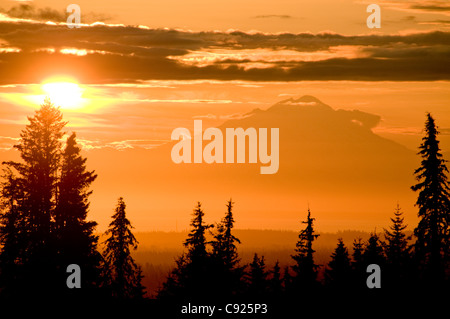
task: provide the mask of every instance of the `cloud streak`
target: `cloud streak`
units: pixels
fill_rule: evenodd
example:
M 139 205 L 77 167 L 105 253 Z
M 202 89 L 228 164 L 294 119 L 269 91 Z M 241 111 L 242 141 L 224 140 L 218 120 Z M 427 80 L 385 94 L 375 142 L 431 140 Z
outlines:
M 260 15 L 254 16 L 254 18 L 259 19 L 274 18 L 285 19 L 289 19 L 294 18 L 290 15 L 281 14 L 269 14 L 267 15 Z
M 424 11 L 439 12 L 450 12 L 450 5 L 441 4 L 435 5 L 428 5 L 414 4 L 416 5 L 412 5 L 408 6 L 412 9 L 415 9 Z
M 3 12 L 7 14 L 7 15 L 14 18 L 29 19 L 34 19 L 40 21 L 53 21 L 62 22 L 66 20 L 66 16 L 65 13 L 48 7 L 44 8 L 38 8 L 32 5 L 28 4 L 20 4 L 13 7 L 8 10 Z
M 425 14 L 431 13 L 436 14 L 441 14 L 446 15 L 450 14 L 450 6 L 447 0 L 386 0 L 382 0 L 381 3 L 382 7 L 385 7 L 397 10 Z M 369 1 L 363 1 L 363 3 L 372 3 Z
M 17 144 L 20 139 L 11 137 L 0 136 L 0 150 L 4 150 L 3 151 L 12 149 L 15 144 Z

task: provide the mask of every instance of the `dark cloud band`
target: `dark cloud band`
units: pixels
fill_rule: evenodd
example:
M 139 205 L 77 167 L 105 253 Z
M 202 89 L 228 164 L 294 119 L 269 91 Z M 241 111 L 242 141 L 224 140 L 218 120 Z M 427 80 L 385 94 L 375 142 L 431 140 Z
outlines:
M 70 29 L 63 25 L 52 25 L 41 23 L 11 22 L 0 22 L 0 84 L 37 83 L 43 79 L 54 74 L 69 73 L 85 83 L 133 83 L 145 80 L 195 80 L 199 79 L 264 81 L 339 80 L 384 81 L 423 81 L 450 80 L 450 32 L 433 32 L 404 35 L 372 35 L 350 36 L 328 33 L 315 34 L 305 33 L 296 34 L 290 33 L 277 34 L 234 32 L 194 32 L 160 29 L 148 29 L 140 27 L 103 25 L 87 26 L 77 29 Z M 202 65 L 183 63 L 173 57 L 182 57 L 195 52 L 206 52 L 212 58 Z M 277 59 L 268 63 L 262 57 L 258 60 L 259 49 L 275 55 L 287 50 L 291 55 L 288 60 Z M 292 52 L 302 55 L 327 53 L 323 59 L 292 59 Z M 347 56 L 332 56 L 336 47 L 359 53 Z M 237 59 L 235 55 L 242 51 L 255 53 L 251 60 Z M 216 62 L 213 50 L 227 50 L 226 58 Z M 80 50 L 78 54 L 63 54 L 71 51 Z

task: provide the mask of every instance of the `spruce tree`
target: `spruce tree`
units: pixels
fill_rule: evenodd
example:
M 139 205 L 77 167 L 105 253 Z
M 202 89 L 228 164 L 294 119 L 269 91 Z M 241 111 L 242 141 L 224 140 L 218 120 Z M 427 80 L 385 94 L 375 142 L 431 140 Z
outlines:
M 268 285 L 267 278 L 268 274 L 266 270 L 265 261 L 264 256 L 258 257 L 257 253 L 255 253 L 252 261 L 249 265 L 249 270 L 247 275 L 248 281 L 248 289 L 249 297 L 254 298 L 263 296 L 267 293 Z
M 131 249 L 136 250 L 138 245 L 136 238 L 131 231 L 132 227 L 130 222 L 126 216 L 126 204 L 121 196 L 118 201 L 115 211 L 108 229 L 105 234 L 108 237 L 105 242 L 105 249 L 103 253 L 110 274 L 109 283 L 112 296 L 118 299 L 138 299 L 143 297 L 145 292 L 141 283 L 142 275 L 141 268 L 135 262 L 131 255 Z
M 414 233 L 417 239 L 415 245 L 415 255 L 424 273 L 425 278 L 434 284 L 439 283 L 445 276 L 446 261 L 448 261 L 450 246 L 450 210 L 449 187 L 447 177 L 448 170 L 442 155 L 437 137 L 439 133 L 433 117 L 428 112 L 425 127 L 425 135 L 419 148 L 420 150 L 418 154 L 422 157 L 421 166 L 414 172 L 418 183 L 411 187 L 413 191 L 418 191 L 419 193 L 416 204 L 419 209 L 418 215 L 420 219 L 417 227 L 415 228 Z
M 239 263 L 239 257 L 237 251 L 236 243 L 241 244 L 240 240 L 232 234 L 232 230 L 234 226 L 234 219 L 232 209 L 233 203 L 230 199 L 227 203 L 227 211 L 222 221 L 217 225 L 215 234 L 213 235 L 214 239 L 211 243 L 213 248 L 213 255 L 218 257 L 223 263 L 226 269 L 231 270 Z
M 185 253 L 184 253 L 175 260 L 176 266 L 171 270 L 166 279 L 163 283 L 157 294 L 157 299 L 165 301 L 169 300 L 171 301 L 178 300 L 182 300 L 187 292 L 186 288 L 188 267 L 188 263 L 187 258 Z
M 362 258 L 365 269 L 369 264 L 376 264 L 383 268 L 385 264 L 385 257 L 384 253 L 383 244 L 377 234 L 374 231 L 370 236 L 365 246 Z
M 21 133 L 19 143 L 13 147 L 20 152 L 21 162 L 10 161 L 5 163 L 1 192 L 2 198 L 2 206 L 0 220 L 0 243 L 3 247 L 0 253 L 0 276 L 8 280 L 0 279 L 1 292 L 10 296 L 15 294 L 39 296 L 43 298 L 51 296 L 62 296 L 69 291 L 66 286 L 67 270 L 68 264 L 77 263 L 83 269 L 83 293 L 87 292 L 86 288 L 93 285 L 95 275 L 91 270 L 98 270 L 100 258 L 96 249 L 97 237 L 93 235 L 95 222 L 85 222 L 88 206 L 89 186 L 95 178 L 95 174 L 86 171 L 85 160 L 79 154 L 74 135 L 68 139 L 66 149 L 62 150 L 63 129 L 66 124 L 59 109 L 47 98 L 32 117 L 28 117 L 29 123 Z
M 211 288 L 215 279 L 213 268 L 214 264 L 210 255 L 207 249 L 206 231 L 214 225 L 204 224 L 204 213 L 201 207 L 201 203 L 199 201 L 193 212 L 193 217 L 190 224 L 192 228 L 183 244 L 187 251 L 176 260 L 176 267 L 172 270 L 162 288 L 158 293 L 158 297 L 163 300 L 167 298 L 182 300 L 186 298 L 192 298 L 202 300 L 208 299 L 215 296 L 214 291 L 211 295 Z
M 188 254 L 187 255 L 191 262 L 201 262 L 205 260 L 208 255 L 206 247 L 207 246 L 206 235 L 206 231 L 213 226 L 211 225 L 205 225 L 203 221 L 204 213 L 201 207 L 201 203 L 199 201 L 197 206 L 194 210 L 193 216 L 194 216 L 190 224 L 192 228 L 187 238 L 183 244 L 188 250 Z
M 357 237 L 359 238 L 354 239 L 353 244 L 352 263 L 353 266 L 355 266 L 360 263 L 362 262 L 362 256 L 364 249 L 364 244 L 361 237 Z
M 291 274 L 291 267 L 287 265 L 284 267 L 283 276 L 283 281 L 282 279 L 283 287 L 285 292 L 289 292 L 292 291 L 293 280 L 293 276 Z
M 20 202 L 24 197 L 22 193 L 23 189 L 20 184 L 20 180 L 16 178 L 14 174 L 10 168 L 4 168 L 4 173 L 1 178 L 5 181 L 1 184 L 0 203 L 1 207 L 0 222 L 0 291 L 4 295 L 10 295 L 14 294 L 15 288 L 20 279 L 19 274 L 21 270 L 21 266 L 17 261 L 17 257 L 22 254 L 21 249 L 23 249 L 22 239 L 24 226 L 20 224 L 24 219 L 20 207 Z
M 269 291 L 272 296 L 276 298 L 281 296 L 281 294 L 283 290 L 283 281 L 281 277 L 281 270 L 278 259 L 274 265 L 274 266 L 270 272 L 271 277 L 269 281 Z
M 306 224 L 305 229 L 301 230 L 298 237 L 299 238 L 296 245 L 296 254 L 291 256 L 297 264 L 292 267 L 295 273 L 293 284 L 299 287 L 303 286 L 304 287 L 312 288 L 317 286 L 317 274 L 319 266 L 314 263 L 314 255 L 315 251 L 313 248 L 313 243 L 319 235 L 315 233 L 313 222 L 315 218 L 311 218 L 310 210 L 308 208 L 307 220 L 301 223 Z
M 337 246 L 331 256 L 331 260 L 328 264 L 328 267 L 325 272 L 325 277 L 327 285 L 332 288 L 338 288 L 340 289 L 348 287 L 349 282 L 351 275 L 351 262 L 349 256 L 348 249 L 346 248 L 342 238 L 339 238 Z
M 53 106 L 49 99 L 46 99 L 44 103 L 34 116 L 27 118 L 30 122 L 22 132 L 19 144 L 14 146 L 19 152 L 24 163 L 7 163 L 17 169 L 20 175 L 25 181 L 26 200 L 25 207 L 28 211 L 29 217 L 34 239 L 33 245 L 40 246 L 45 246 L 49 244 L 49 235 L 51 228 L 51 222 L 55 207 L 55 200 L 57 192 L 58 176 L 58 172 L 61 154 L 61 139 L 64 134 L 62 130 L 67 123 L 62 120 L 62 114 L 59 109 Z
M 64 266 L 74 263 L 80 266 L 83 271 L 82 282 L 83 289 L 97 285 L 99 285 L 98 280 L 100 275 L 99 268 L 101 257 L 97 250 L 98 236 L 94 235 L 94 230 L 97 224 L 96 222 L 86 220 L 89 208 L 89 203 L 88 198 L 92 192 L 88 189 L 97 176 L 93 171 L 86 171 L 86 159 L 80 155 L 81 150 L 76 141 L 76 134 L 72 133 L 68 139 L 62 156 L 61 171 L 58 186 L 58 199 L 55 211 L 54 222 L 54 235 L 57 241 L 57 245 L 60 264 Z
M 15 217 L 16 230 L 21 239 L 16 242 L 18 245 L 15 250 L 14 263 L 22 269 L 14 274 L 17 278 L 13 289 L 34 294 L 33 289 L 38 289 L 41 296 L 55 291 L 56 287 L 63 287 L 65 283 L 61 283 L 55 273 L 60 273 L 61 265 L 56 264 L 57 256 L 56 240 L 53 233 L 53 221 L 57 199 L 58 173 L 60 166 L 62 130 L 66 124 L 62 119 L 62 115 L 59 109 L 54 106 L 47 98 L 33 117 L 28 117 L 29 123 L 21 133 L 19 143 L 13 147 L 20 152 L 21 162 L 8 162 L 4 163 L 15 178 L 9 178 L 3 186 L 4 190 L 13 186 L 7 182 L 15 182 L 17 193 L 14 200 L 15 204 Z M 7 243 L 3 250 L 5 252 L 11 251 Z M 3 232 L 8 232 L 8 228 L 2 228 Z M 8 237 L 6 233 L 3 233 L 2 237 Z M 1 221 L 11 220 L 7 217 Z
M 237 250 L 236 243 L 241 244 L 240 240 L 231 233 L 234 226 L 234 219 L 232 210 L 233 204 L 231 198 L 227 203 L 227 212 L 221 222 L 217 224 L 215 232 L 213 233 L 212 250 L 212 258 L 218 290 L 223 297 L 235 293 L 239 290 L 240 282 L 243 272 L 243 267 L 239 267 L 239 261 L 240 261 Z
M 366 272 L 366 266 L 363 260 L 364 244 L 363 239 L 359 237 L 353 240 L 353 248 L 351 266 L 352 268 L 351 285 L 356 288 L 366 288 L 365 282 Z
M 408 238 L 404 232 L 407 226 L 408 225 L 404 225 L 404 220 L 400 206 L 397 204 L 394 214 L 394 218 L 391 218 L 392 225 L 390 226 L 390 230 L 384 229 L 385 244 L 384 251 L 385 249 L 388 277 L 388 284 L 396 282 L 398 286 L 406 277 L 410 259 L 409 252 Z

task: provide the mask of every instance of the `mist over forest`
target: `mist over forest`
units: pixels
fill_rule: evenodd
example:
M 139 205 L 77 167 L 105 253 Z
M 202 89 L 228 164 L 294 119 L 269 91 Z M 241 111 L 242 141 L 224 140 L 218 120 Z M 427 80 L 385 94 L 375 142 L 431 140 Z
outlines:
M 175 260 L 185 251 L 182 243 L 188 235 L 189 230 L 166 232 L 162 231 L 144 232 L 136 232 L 135 235 L 139 243 L 138 249 L 133 252 L 134 259 L 141 265 L 144 274 L 143 283 L 147 288 L 147 295 L 151 296 L 156 293 L 166 279 L 167 275 L 175 265 Z M 293 263 L 291 256 L 293 253 L 298 236 L 298 232 L 286 230 L 235 229 L 233 234 L 241 240 L 238 250 L 242 265 L 251 263 L 254 254 L 263 255 L 269 268 L 279 261 L 281 269 Z M 354 239 L 361 238 L 364 242 L 371 236 L 370 232 L 351 230 L 344 230 L 333 233 L 327 232 L 321 233 L 314 244 L 316 264 L 322 265 L 318 276 L 323 279 L 323 273 L 336 246 L 337 239 L 342 238 L 347 247 L 351 247 Z M 382 239 L 382 229 L 374 229 Z M 412 230 L 404 232 L 408 237 L 412 234 Z M 353 250 L 349 249 L 350 255 Z

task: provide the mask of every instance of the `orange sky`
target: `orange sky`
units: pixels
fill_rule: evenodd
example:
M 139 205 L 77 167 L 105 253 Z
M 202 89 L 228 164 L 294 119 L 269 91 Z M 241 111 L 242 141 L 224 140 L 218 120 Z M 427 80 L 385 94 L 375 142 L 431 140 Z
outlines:
M 319 0 L 311 1 L 281 0 L 277 1 L 267 0 L 231 0 L 222 2 L 218 1 L 196 0 L 185 1 L 181 0 L 154 1 L 144 0 L 131 0 L 127 1 L 117 0 L 106 1 L 79 0 L 75 1 L 82 9 L 86 22 L 104 21 L 110 23 L 120 23 L 130 25 L 144 25 L 153 28 L 177 28 L 197 31 L 212 30 L 218 30 L 225 31 L 231 29 L 247 31 L 254 30 L 266 32 L 316 32 L 330 31 L 344 34 L 383 33 L 404 32 L 414 30 L 449 29 L 449 10 L 447 1 L 440 0 L 381 0 L 376 2 L 363 0 Z M 24 1 L 0 0 L 0 7 L 7 9 L 20 3 L 30 3 L 39 8 L 51 8 L 59 12 L 65 11 L 65 4 L 58 0 L 44 0 Z M 378 3 L 382 9 L 382 29 L 374 31 L 367 29 L 366 24 L 367 13 L 365 8 L 372 3 Z
M 321 229 L 331 231 L 348 228 L 368 230 L 386 226 L 398 200 L 412 224 L 415 219 L 414 194 L 408 190 L 412 180 L 406 179 L 399 184 L 382 184 L 382 178 L 373 193 L 351 193 L 355 190 L 370 186 L 359 180 L 347 181 L 349 189 L 339 191 L 339 182 L 310 192 L 302 183 L 311 182 L 309 177 L 302 181 L 280 174 L 260 183 L 268 183 L 267 194 L 260 189 L 224 187 L 183 191 L 180 183 L 170 170 L 158 177 L 178 184 L 157 190 L 149 181 L 155 168 L 145 168 L 151 161 L 149 152 L 168 142 L 175 127 L 191 127 L 194 119 L 203 119 L 206 126 L 219 126 L 228 121 L 237 121 L 256 108 L 266 110 L 279 101 L 311 94 L 335 110 L 358 110 L 379 116 L 379 122 L 368 130 L 398 143 L 415 152 L 420 142 L 425 112 L 432 112 L 440 128 L 442 150 L 450 153 L 450 118 L 448 107 L 450 92 L 450 8 L 446 1 L 379 1 L 382 11 L 382 29 L 368 29 L 366 23 L 368 1 L 206 1 L 202 0 L 157 2 L 140 0 L 120 1 L 77 1 L 82 10 L 82 22 L 87 24 L 80 29 L 67 29 L 65 8 L 58 0 L 0 1 L 0 160 L 15 157 L 11 148 L 27 121 L 45 95 L 52 95 L 60 103 L 70 131 L 75 130 L 89 160 L 89 167 L 99 172 L 99 179 L 93 186 L 91 216 L 103 230 L 107 224 L 117 197 L 124 196 L 129 206 L 129 213 L 138 230 L 186 228 L 196 200 L 204 201 L 211 212 L 211 221 L 219 221 L 226 200 L 231 196 L 237 201 L 238 227 L 296 229 L 309 203 Z M 246 172 L 233 183 L 251 186 L 260 179 Z M 141 177 L 134 169 L 127 169 L 121 159 L 131 157 L 130 162 L 147 170 Z M 317 180 L 326 183 L 329 172 L 317 170 Z M 54 83 L 71 81 L 68 91 Z M 286 163 L 295 163 L 294 159 L 280 159 L 281 167 Z M 181 172 L 189 176 L 190 166 Z M 161 165 L 168 170 L 170 162 Z M 295 156 L 308 156 L 300 151 Z M 180 196 L 170 190 L 184 192 Z

